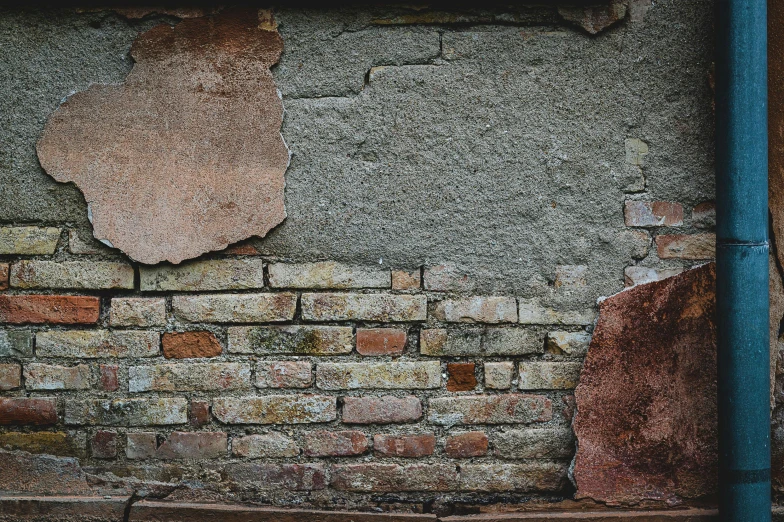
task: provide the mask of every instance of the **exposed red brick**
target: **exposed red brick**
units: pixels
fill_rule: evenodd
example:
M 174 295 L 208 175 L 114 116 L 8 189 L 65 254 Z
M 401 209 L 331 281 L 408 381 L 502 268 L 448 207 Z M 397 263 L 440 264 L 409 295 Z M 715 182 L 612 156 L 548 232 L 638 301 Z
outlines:
M 475 375 L 475 363 L 448 363 L 447 366 L 448 375 L 447 388 L 448 391 L 467 391 L 475 389 L 477 382 Z
M 373 328 L 371 329 L 357 329 L 356 338 L 356 342 L 357 352 L 365 356 L 390 355 L 399 355 L 403 353 L 406 342 L 406 330 L 387 328 Z
M 106 391 L 116 391 L 119 387 L 118 371 L 119 367 L 115 365 L 102 364 L 99 366 L 100 370 L 100 378 L 101 388 Z
M 46 295 L 0 295 L 0 322 L 15 324 L 29 323 L 34 324 L 48 323 L 53 324 L 90 324 L 95 323 L 99 320 L 100 302 L 98 297 L 78 296 Z
M 363 432 L 351 430 L 346 430 L 342 431 L 319 431 L 306 434 L 304 440 L 304 454 L 307 456 L 353 456 L 362 454 L 368 449 L 368 440 Z
M 222 352 L 222 348 L 220 343 L 213 333 L 206 331 L 191 331 L 187 332 L 164 333 L 162 337 L 162 345 L 165 358 L 202 358 L 219 356 Z
M 373 439 L 374 443 L 374 451 L 378 454 L 385 456 L 408 457 L 418 457 L 432 455 L 435 449 L 435 436 L 432 434 L 424 434 L 422 435 L 375 435 Z
M 9 276 L 9 263 L 0 263 L 0 290 L 4 290 L 8 288 Z
M 344 397 L 343 402 L 343 423 L 370 424 L 376 423 L 381 424 L 409 422 L 418 420 L 422 415 L 422 406 L 420 400 L 413 396 L 399 398 L 391 396 L 381 397 Z
M 58 421 L 55 399 L 51 398 L 0 398 L 0 425 L 47 425 L 54 424 Z
M 573 472 L 578 488 L 577 497 L 615 503 L 636 503 L 645 500 L 675 501 L 715 494 L 718 471 L 716 389 L 715 264 L 710 263 L 664 280 L 634 287 L 601 301 L 598 320 L 575 395 L 577 408 L 573 425 L 579 443 Z
M 210 413 L 209 402 L 198 400 L 191 400 L 189 410 L 189 421 L 192 426 L 199 427 L 206 425 L 210 422 Z
M 669 226 L 678 226 L 683 224 L 683 208 L 681 204 L 664 201 L 656 201 L 652 202 L 646 201 L 626 200 L 624 207 L 625 226 L 636 227 Z
M 465 458 L 482 456 L 486 455 L 488 448 L 488 436 L 483 432 L 474 431 L 455 435 L 447 437 L 445 447 L 445 453 L 452 458 Z
M 113 431 L 97 431 L 93 437 L 91 443 L 91 453 L 94 458 L 113 458 L 117 456 L 117 433 Z
M 682 235 L 660 235 L 656 237 L 656 245 L 659 258 L 664 259 L 671 259 L 669 258 L 696 260 L 705 259 L 711 259 L 715 257 L 715 250 L 716 236 L 712 233 L 698 233 L 700 234 Z

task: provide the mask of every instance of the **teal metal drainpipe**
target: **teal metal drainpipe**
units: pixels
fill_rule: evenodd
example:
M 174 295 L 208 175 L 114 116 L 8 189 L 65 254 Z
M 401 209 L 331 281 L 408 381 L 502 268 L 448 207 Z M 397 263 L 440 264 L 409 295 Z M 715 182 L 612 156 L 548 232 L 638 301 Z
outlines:
M 767 150 L 767 53 L 766 0 L 717 0 L 716 99 L 717 279 L 718 398 L 719 438 L 719 501 L 720 519 L 724 521 L 771 521 L 769 363 L 768 219 Z

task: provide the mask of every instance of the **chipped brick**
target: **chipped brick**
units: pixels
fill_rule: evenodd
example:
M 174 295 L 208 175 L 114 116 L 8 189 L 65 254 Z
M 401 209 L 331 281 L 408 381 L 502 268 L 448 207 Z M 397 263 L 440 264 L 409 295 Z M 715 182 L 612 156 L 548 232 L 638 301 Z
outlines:
M 430 389 L 439 387 L 441 383 L 441 376 L 440 363 L 436 361 L 430 362 L 396 362 L 374 363 L 321 363 L 317 365 L 316 376 L 316 384 L 318 388 L 325 390 L 358 389 L 366 388 L 385 389 Z
M 250 458 L 273 458 L 294 457 L 299 455 L 299 449 L 296 443 L 290 438 L 276 432 L 262 434 L 254 434 L 232 439 L 232 455 L 239 457 Z
M 633 227 L 654 227 L 663 226 L 674 227 L 683 225 L 683 206 L 677 203 L 662 201 L 657 201 L 651 202 L 647 201 L 627 200 L 624 204 L 624 216 L 626 226 Z
M 422 295 L 376 294 L 341 294 L 319 293 L 304 293 L 302 297 L 302 318 L 309 321 L 334 321 L 357 320 L 393 322 L 425 321 L 427 313 L 427 297 Z
M 219 421 L 229 424 L 291 424 L 329 422 L 336 419 L 336 397 L 309 395 L 269 395 L 261 397 L 220 397 L 214 400 L 212 408 L 213 414 Z
M 488 446 L 488 436 L 483 432 L 475 431 L 452 435 L 447 438 L 444 450 L 448 457 L 453 458 L 467 458 L 483 456 L 487 454 Z
M 179 432 L 175 431 L 158 447 L 155 456 L 159 459 L 167 460 L 190 459 L 206 459 L 217 458 L 226 456 L 228 445 L 226 432 Z
M 133 393 L 149 391 L 203 391 L 226 390 L 242 390 L 250 387 L 251 368 L 248 364 L 221 362 L 200 363 L 186 362 L 139 366 L 130 366 L 129 371 L 129 392 Z
M 0 357 L 32 357 L 33 353 L 33 335 L 31 331 L 15 330 L 0 330 Z
M 187 422 L 187 400 L 179 398 L 136 398 L 132 399 L 105 399 L 65 400 L 65 423 L 71 425 L 139 426 L 183 424 Z
M 552 401 L 546 397 L 537 395 L 506 394 L 504 395 L 483 395 L 434 398 L 429 401 L 428 421 L 434 424 L 448 426 L 464 424 L 511 424 L 549 421 L 552 417 Z
M 519 363 L 519 389 L 524 390 L 545 390 L 574 389 L 577 385 L 582 367 L 582 363 L 574 362 L 532 361 L 527 361 Z
M 700 233 L 689 235 L 660 235 L 656 237 L 656 243 L 659 258 L 664 259 L 674 258 L 679 259 L 698 260 L 715 259 L 715 248 L 716 238 L 715 234 L 709 233 Z
M 402 270 L 393 270 L 391 273 L 391 285 L 393 290 L 399 290 L 403 291 L 408 290 L 416 290 L 420 289 L 421 283 L 421 270 L 416 270 L 411 272 Z
M 50 255 L 55 253 L 61 233 L 61 229 L 53 227 L 41 227 L 27 226 L 25 227 L 0 227 L 0 255 Z
M 489 389 L 498 389 L 502 390 L 511 389 L 514 372 L 514 362 L 505 361 L 501 362 L 484 362 L 484 371 L 485 387 Z
M 132 326 L 141 327 L 162 326 L 166 326 L 166 302 L 164 298 L 112 298 L 110 310 L 110 324 L 113 326 Z
M 93 458 L 106 459 L 115 458 L 117 455 L 117 433 L 113 431 L 106 431 L 100 430 L 96 432 L 91 441 L 91 453 Z
M 571 459 L 574 449 L 574 434 L 569 428 L 534 428 L 521 430 L 511 430 L 498 433 L 492 438 L 496 456 L 508 459 Z
M 100 375 L 100 382 L 101 388 L 105 391 L 115 391 L 119 389 L 119 382 L 118 373 L 119 367 L 116 365 L 101 364 L 99 367 Z
M 587 352 L 591 337 L 590 333 L 584 332 L 550 331 L 547 335 L 547 352 L 556 355 L 564 355 L 578 357 L 583 357 Z
M 293 325 L 290 326 L 231 327 L 228 332 L 229 342 L 229 352 L 265 355 L 334 355 L 351 353 L 353 346 L 353 331 L 351 327 L 326 326 L 307 326 Z
M 15 389 L 21 387 L 21 366 L 17 364 L 0 364 L 0 391 Z
M 145 432 L 135 432 L 126 434 L 126 454 L 127 458 L 133 460 L 148 459 L 154 457 L 157 449 L 157 437 L 155 433 Z
M 436 440 L 434 434 L 422 434 L 420 435 L 375 435 L 373 439 L 373 444 L 374 452 L 378 455 L 390 457 L 399 457 L 412 458 L 432 455 L 434 453 Z
M 162 265 L 150 267 L 144 266 L 140 267 L 140 291 L 205 291 L 226 290 L 259 289 L 264 287 L 263 268 L 263 260 L 256 258 L 243 258 L 241 259 L 223 259 L 194 261 L 175 266 L 167 265 Z
M 437 319 L 449 322 L 503 323 L 514 323 L 518 321 L 516 299 L 509 297 L 487 296 L 475 296 L 466 298 L 446 299 L 435 304 L 434 315 Z
M 311 386 L 313 378 L 311 364 L 309 361 L 262 361 L 257 364 L 255 386 L 259 388 L 307 388 Z
M 160 334 L 156 332 L 141 331 L 97 330 L 79 330 L 57 331 L 41 331 L 36 334 L 36 355 L 44 357 L 101 358 L 106 357 L 152 357 L 159 354 Z
M 82 364 L 74 366 L 64 366 L 34 363 L 24 365 L 25 387 L 30 390 L 82 390 L 91 388 L 93 380 L 89 366 Z
M 191 400 L 189 404 L 189 424 L 195 427 L 200 427 L 210 423 L 211 418 L 210 413 L 210 406 L 207 401 L 197 400 Z

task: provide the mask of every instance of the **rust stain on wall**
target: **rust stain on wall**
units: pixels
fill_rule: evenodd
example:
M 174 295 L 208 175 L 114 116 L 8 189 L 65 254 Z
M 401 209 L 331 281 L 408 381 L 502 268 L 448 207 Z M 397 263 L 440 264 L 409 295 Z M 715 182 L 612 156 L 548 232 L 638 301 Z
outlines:
M 637 286 L 606 299 L 600 306 L 600 314 L 576 393 L 577 413 L 574 423 L 578 444 L 574 473 L 578 488 L 577 497 L 617 504 L 654 500 L 676 503 L 686 498 L 695 498 L 714 493 L 717 479 L 715 281 L 715 264 L 708 264 L 661 281 Z
M 123 85 L 95 85 L 70 97 L 50 118 L 36 147 L 42 167 L 59 182 L 74 182 L 86 196 L 95 237 L 121 250 L 137 261 L 153 264 L 164 260 L 177 263 L 252 236 L 263 236 L 284 219 L 284 175 L 290 155 L 280 133 L 284 109 L 269 68 L 279 60 L 284 45 L 267 11 L 238 9 L 224 11 L 216 16 L 187 19 L 174 26 L 160 25 L 138 36 L 130 52 L 136 63 Z

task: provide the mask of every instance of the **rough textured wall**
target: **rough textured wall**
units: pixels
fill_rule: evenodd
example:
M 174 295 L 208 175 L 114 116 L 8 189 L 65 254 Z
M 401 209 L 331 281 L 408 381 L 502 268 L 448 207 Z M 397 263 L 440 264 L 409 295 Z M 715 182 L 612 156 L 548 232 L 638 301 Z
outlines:
M 5 289 L 0 294 L 0 388 L 0 445 L 19 450 L 77 456 L 88 474 L 130 482 L 144 494 L 163 494 L 181 482 L 223 496 L 275 503 L 351 507 L 408 502 L 423 510 L 450 503 L 569 496 L 567 469 L 574 452 L 570 426 L 572 397 L 595 315 L 595 300 L 633 284 L 660 278 L 713 257 L 712 212 L 711 1 L 632 1 L 624 20 L 594 36 L 563 19 L 556 7 L 521 7 L 517 11 L 437 12 L 392 7 L 273 10 L 285 47 L 273 75 L 286 107 L 282 133 L 293 154 L 286 176 L 286 220 L 267 236 L 177 267 L 140 265 L 92 240 L 84 200 L 75 186 L 55 183 L 39 167 L 34 150 L 46 120 L 66 96 L 96 83 L 121 83 L 131 68 L 128 52 L 138 33 L 178 19 L 154 14 L 131 21 L 113 12 L 0 12 L 2 147 L 0 151 L 0 271 Z

